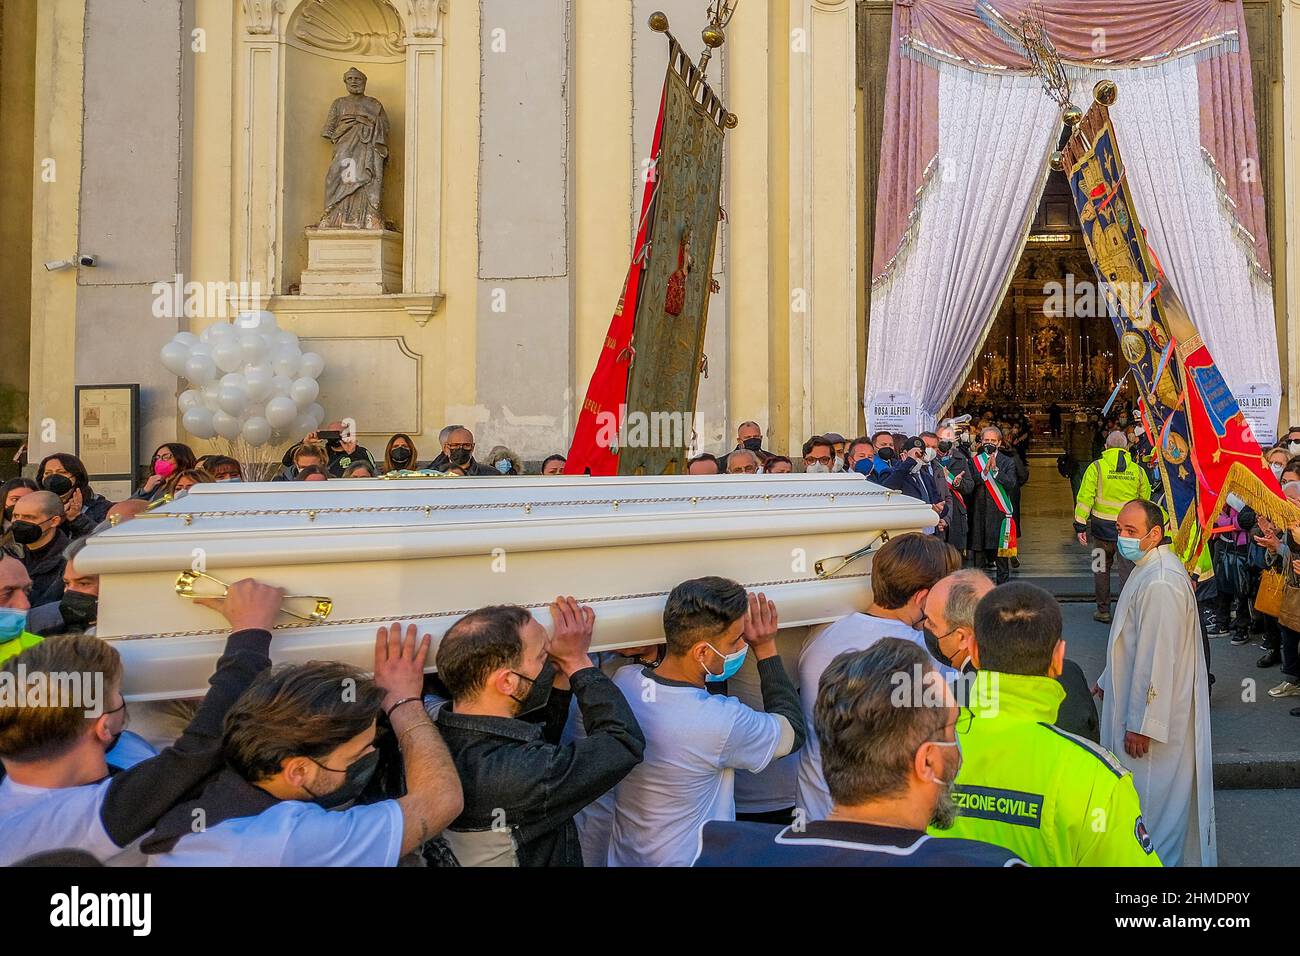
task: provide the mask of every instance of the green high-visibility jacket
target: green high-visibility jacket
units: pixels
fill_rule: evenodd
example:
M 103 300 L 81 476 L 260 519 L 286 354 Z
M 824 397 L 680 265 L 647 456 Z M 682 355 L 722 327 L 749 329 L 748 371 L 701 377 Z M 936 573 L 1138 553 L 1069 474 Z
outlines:
M 1150 482 L 1145 470 L 1133 458 L 1127 450 L 1120 448 L 1106 449 L 1099 459 L 1090 464 L 1084 474 L 1079 490 L 1074 517 L 1076 528 L 1086 528 L 1090 515 L 1102 520 L 1114 522 L 1124 505 L 1137 498 L 1150 500 L 1151 496 Z M 1123 471 L 1119 468 L 1121 456 L 1124 464 Z
M 1030 677 L 980 670 L 971 689 L 969 730 L 959 721 L 962 762 L 952 793 L 960 813 L 952 829 L 930 829 L 930 836 L 978 840 L 1006 848 L 1033 866 L 1161 866 L 1142 818 L 1139 800 L 1131 775 L 1107 749 L 1053 726 L 1066 693 L 1059 682 L 1047 677 Z
M 26 631 L 22 631 L 17 637 L 0 643 L 0 663 L 19 654 L 27 649 L 40 643 L 44 638 Z

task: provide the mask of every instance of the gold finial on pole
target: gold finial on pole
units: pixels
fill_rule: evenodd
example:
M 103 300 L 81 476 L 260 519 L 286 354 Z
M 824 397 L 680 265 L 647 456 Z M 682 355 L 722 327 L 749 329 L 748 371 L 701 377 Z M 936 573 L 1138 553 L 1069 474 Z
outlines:
M 707 11 L 709 22 L 701 34 L 705 47 L 699 61 L 699 82 L 703 82 L 713 51 L 722 47 L 726 41 L 725 31 L 736 11 L 740 0 L 712 0 Z
M 654 32 L 665 33 L 669 30 L 669 21 L 667 15 L 661 11 L 657 11 L 652 13 L 648 20 L 648 25 Z

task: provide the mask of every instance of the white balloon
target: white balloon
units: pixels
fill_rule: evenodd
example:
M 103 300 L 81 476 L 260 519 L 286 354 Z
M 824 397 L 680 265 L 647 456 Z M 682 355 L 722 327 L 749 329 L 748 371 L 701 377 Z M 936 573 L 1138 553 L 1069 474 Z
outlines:
M 255 329 L 240 329 L 237 337 L 243 361 L 247 364 L 257 364 L 263 361 L 266 355 L 264 338 L 260 332 Z
M 305 414 L 309 415 L 315 420 L 317 427 L 325 421 L 325 410 L 321 404 L 317 403 L 313 403 L 305 410 Z
M 223 386 L 236 386 L 242 388 L 246 387 L 246 381 L 243 374 L 237 371 L 224 374 L 218 383 Z
M 274 314 L 268 311 L 246 311 L 238 314 L 235 320 L 235 325 L 242 329 L 277 330 L 277 324 Z
M 264 402 L 271 396 L 273 379 L 273 373 L 268 367 L 257 365 L 259 366 L 249 366 L 246 370 L 244 376 L 246 387 L 250 400 L 254 402 Z
M 178 397 L 177 404 L 178 408 L 182 413 L 192 408 L 202 407 L 203 403 L 203 397 L 201 392 L 194 389 L 187 389 Z
M 225 341 L 233 340 L 237 338 L 237 330 L 228 322 L 223 321 L 213 324 L 207 331 L 209 332 L 210 342 L 215 345 Z
M 182 424 L 186 431 L 197 438 L 206 439 L 214 437 L 216 433 L 213 427 L 213 413 L 203 408 L 192 408 L 183 413 Z
M 190 347 L 200 342 L 197 336 L 187 331 L 177 332 L 171 341 Z
M 164 345 L 161 351 L 160 356 L 162 363 L 167 370 L 178 376 L 184 376 L 186 368 L 186 364 L 190 356 L 190 349 L 188 345 L 173 340 Z
M 216 375 L 216 366 L 211 357 L 207 355 L 198 354 L 190 356 L 185 365 L 185 378 L 194 384 L 204 385 L 213 381 Z
M 238 438 L 241 432 L 241 423 L 236 417 L 220 410 L 212 414 L 212 426 L 217 435 L 228 440 L 234 440 Z
M 265 418 L 272 427 L 278 429 L 283 429 L 295 422 L 298 416 L 297 407 L 289 397 L 284 395 L 278 395 L 267 402 Z
M 298 417 L 292 430 L 294 434 L 301 435 L 305 435 L 317 429 L 320 423 L 310 416 L 304 413 Z
M 190 352 L 191 356 L 196 355 L 211 355 L 211 346 L 206 342 L 200 341 L 196 341 L 190 344 Z
M 212 326 L 207 326 L 200 331 L 198 338 L 201 343 L 210 345 L 212 341 Z
M 248 404 L 249 399 L 246 390 L 242 387 L 235 385 L 221 385 L 218 402 L 222 411 L 231 416 L 237 417 L 243 414 Z
M 313 379 L 304 377 L 298 379 L 293 382 L 289 391 L 289 395 L 300 409 L 305 409 L 315 402 L 319 394 L 319 384 Z
M 298 336 L 294 333 L 286 330 L 281 330 L 274 336 L 277 346 L 289 348 L 300 352 L 300 348 Z
M 266 419 L 260 416 L 252 416 L 245 421 L 241 430 L 242 437 L 252 446 L 257 447 L 265 444 L 270 441 L 272 433 L 272 427 Z M 304 430 L 303 434 L 308 433 Z
M 231 373 L 243 367 L 244 361 L 241 345 L 237 340 L 227 338 L 222 340 L 214 345 L 213 352 L 213 358 L 217 366 L 222 372 Z
M 272 396 L 288 396 L 293 380 L 286 375 L 277 374 L 272 378 L 271 389 Z
M 277 376 L 282 375 L 292 379 L 298 376 L 301 359 L 301 355 L 296 346 L 281 344 L 273 354 L 273 360 L 272 364 Z
M 323 371 L 325 363 L 323 357 L 314 351 L 303 353 L 300 364 L 300 370 L 299 374 L 304 377 L 315 379 L 318 378 Z

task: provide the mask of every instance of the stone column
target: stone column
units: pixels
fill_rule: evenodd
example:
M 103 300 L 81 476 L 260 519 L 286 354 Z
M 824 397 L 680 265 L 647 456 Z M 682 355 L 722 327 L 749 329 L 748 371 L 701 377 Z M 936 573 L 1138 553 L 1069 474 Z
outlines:
M 279 294 L 281 260 L 279 255 L 281 171 L 283 47 L 282 25 L 286 19 L 284 0 L 242 0 L 244 36 L 237 83 L 243 88 L 236 120 L 243 132 L 242 149 L 236 158 L 235 185 L 236 210 L 235 261 L 238 282 L 259 283 L 263 295 Z
M 441 223 L 443 47 L 444 0 L 407 0 L 406 79 L 405 113 L 407 117 L 404 198 L 403 290 L 406 294 L 441 292 L 440 240 Z
M 1300 0 L 1281 0 L 1281 70 L 1283 123 L 1281 153 L 1285 179 L 1282 195 L 1274 199 L 1275 213 L 1286 218 L 1282 228 L 1277 230 L 1284 236 L 1284 246 L 1273 245 L 1274 289 L 1285 310 L 1285 336 L 1282 340 L 1283 430 L 1300 419 L 1300 348 L 1295 347 L 1300 341 Z
M 856 384 L 863 343 L 858 341 L 857 264 L 857 189 L 856 18 L 853 0 L 794 0 L 791 7 L 790 68 L 790 274 L 791 296 L 788 448 L 794 453 L 808 435 L 824 430 L 854 431 L 862 407 Z

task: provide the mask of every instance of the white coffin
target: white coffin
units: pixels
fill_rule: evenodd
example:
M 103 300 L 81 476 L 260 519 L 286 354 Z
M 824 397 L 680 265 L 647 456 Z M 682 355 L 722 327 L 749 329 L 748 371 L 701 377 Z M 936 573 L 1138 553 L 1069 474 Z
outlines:
M 224 618 L 176 594 L 177 575 L 193 566 L 229 583 L 249 576 L 300 594 L 332 597 L 334 611 L 324 623 L 307 624 L 282 616 L 271 647 L 274 660 L 339 659 L 370 669 L 376 628 L 391 620 L 415 621 L 437 640 L 461 615 L 483 605 L 509 602 L 536 608 L 541 622 L 550 624 L 545 604 L 559 594 L 571 594 L 597 611 L 593 648 L 608 649 L 662 641 L 661 615 L 667 593 L 682 580 L 710 574 L 732 578 L 776 601 L 782 628 L 822 623 L 868 605 L 870 557 L 860 558 L 830 576 L 818 576 L 816 562 L 855 552 L 881 535 L 932 527 L 937 519 L 929 506 L 851 475 L 357 480 L 304 483 L 198 485 L 180 500 L 93 536 L 78 559 L 79 569 L 102 575 L 97 635 L 115 642 L 125 661 L 127 699 L 139 700 L 201 695 L 225 640 Z M 312 603 L 298 600 L 288 606 L 309 612 Z M 200 581 L 195 589 L 209 593 L 218 586 Z

